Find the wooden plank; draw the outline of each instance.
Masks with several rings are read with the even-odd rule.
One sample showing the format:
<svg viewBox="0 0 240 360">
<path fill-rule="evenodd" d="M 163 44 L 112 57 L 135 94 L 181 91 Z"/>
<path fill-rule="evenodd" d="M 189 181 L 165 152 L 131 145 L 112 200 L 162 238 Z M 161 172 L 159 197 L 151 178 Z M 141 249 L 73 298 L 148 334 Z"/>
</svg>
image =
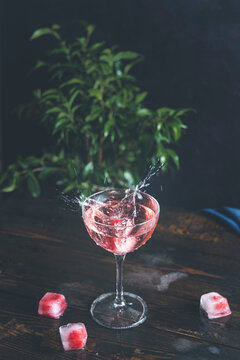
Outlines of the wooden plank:
<svg viewBox="0 0 240 360">
<path fill-rule="evenodd" d="M 152 239 L 143 247 L 136 252 L 128 255 L 125 267 L 125 286 L 127 290 L 137 293 L 147 301 L 149 308 L 149 315 L 145 324 L 134 329 L 122 331 L 115 331 L 103 328 L 94 323 L 90 316 L 89 309 L 92 300 L 101 293 L 114 289 L 115 275 L 113 256 L 95 245 L 84 228 L 80 213 L 70 213 L 62 209 L 58 202 L 50 200 L 25 200 L 8 197 L 0 205 L 0 358 L 23 359 L 141 359 L 206 359 L 240 359 L 239 329 L 240 313 L 239 301 L 240 283 L 238 276 L 240 269 L 237 253 L 239 249 L 239 239 L 212 221 L 199 214 L 170 209 L 165 212 Z M 215 290 L 228 297 L 233 313 L 231 317 L 218 321 L 210 321 L 199 315 L 199 299 L 202 293 Z M 63 323 L 81 321 L 86 324 L 89 334 L 89 340 L 85 351 L 65 353 L 61 347 L 57 328 Z M 47 291 L 57 291 L 65 294 L 70 307 L 59 321 L 38 316 L 37 307 L 39 299 Z"/>
</svg>

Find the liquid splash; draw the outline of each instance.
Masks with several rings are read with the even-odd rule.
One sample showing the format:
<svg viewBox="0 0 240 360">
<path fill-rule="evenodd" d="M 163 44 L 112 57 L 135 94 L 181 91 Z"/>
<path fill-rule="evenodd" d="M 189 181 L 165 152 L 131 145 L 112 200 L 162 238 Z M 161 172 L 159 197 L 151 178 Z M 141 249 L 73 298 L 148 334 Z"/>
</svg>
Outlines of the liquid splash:
<svg viewBox="0 0 240 360">
<path fill-rule="evenodd" d="M 151 184 L 150 179 L 154 176 L 159 173 L 159 172 L 166 164 L 160 162 L 162 161 L 158 160 L 155 165 L 152 165 L 150 166 L 146 176 L 136 187 L 136 190 L 142 190 L 149 186 Z"/>
<path fill-rule="evenodd" d="M 127 201 L 132 204 L 134 209 L 133 212 L 133 217 L 137 217 L 136 206 L 136 199 L 142 199 L 141 191 L 146 193 L 146 189 L 151 183 L 151 178 L 159 173 L 160 171 L 166 164 L 161 163 L 159 159 L 155 165 L 151 165 L 148 170 L 147 174 L 144 179 L 139 182 L 135 187 L 127 188 L 125 191 L 125 195 L 121 201 L 123 204 Z M 72 194 L 67 194 L 61 193 L 60 198 L 65 204 L 67 209 L 71 211 L 79 211 L 83 204 L 86 200 L 92 203 L 92 202 L 96 203 L 100 205 L 105 205 L 100 200 L 90 199 L 85 195 L 83 193 L 77 196 Z"/>
<path fill-rule="evenodd" d="M 60 195 L 60 199 L 65 205 L 65 209 L 68 210 L 75 212 L 78 212 L 81 208 L 86 198 L 87 197 L 82 194 L 81 194 L 77 196 L 76 195 L 70 194 L 61 193 Z"/>
<path fill-rule="evenodd" d="M 148 171 L 147 174 L 144 179 L 140 181 L 140 183 L 136 185 L 133 189 L 130 188 L 125 191 L 126 195 L 122 200 L 123 201 L 129 197 L 132 196 L 132 203 L 134 207 L 133 216 L 135 217 L 137 216 L 136 209 L 136 200 L 137 198 L 141 200 L 142 198 L 141 191 L 145 192 L 147 187 L 151 184 L 150 179 L 154 176 L 159 173 L 159 171 L 165 166 L 159 159 L 156 164 L 150 166 Z"/>
</svg>

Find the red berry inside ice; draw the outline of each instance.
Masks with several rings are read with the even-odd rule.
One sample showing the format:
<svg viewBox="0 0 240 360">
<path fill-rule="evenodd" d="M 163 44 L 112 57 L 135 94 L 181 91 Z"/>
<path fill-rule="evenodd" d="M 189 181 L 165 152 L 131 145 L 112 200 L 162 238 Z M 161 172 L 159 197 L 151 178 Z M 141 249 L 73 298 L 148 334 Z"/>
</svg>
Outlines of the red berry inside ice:
<svg viewBox="0 0 240 360">
<path fill-rule="evenodd" d="M 64 350 L 74 350 L 83 348 L 86 344 L 88 335 L 84 324 L 82 323 L 70 323 L 68 324 L 60 327 L 59 330 L 61 338 L 62 343 Z"/>
<path fill-rule="evenodd" d="M 226 298 L 222 297 L 222 298 L 217 300 L 215 304 L 215 310 L 218 311 L 224 312 L 229 307 L 228 302 Z"/>
<path fill-rule="evenodd" d="M 130 198 L 130 202 L 125 201 L 125 202 L 119 199 L 108 201 L 105 203 L 98 201 L 87 202 L 83 212 L 83 217 L 87 230 L 94 241 L 103 248 L 117 255 L 123 255 L 134 251 L 146 243 L 146 242 L 151 236 L 157 223 L 158 217 L 155 211 L 149 207 L 142 204 L 133 204 Z"/>
<path fill-rule="evenodd" d="M 41 315 L 49 316 L 50 317 L 56 319 L 60 318 L 63 314 L 67 307 L 67 304 L 64 295 L 56 293 L 47 292 L 42 298 L 39 303 L 38 312 Z"/>
<path fill-rule="evenodd" d="M 71 331 L 68 337 L 69 346 L 73 349 L 75 349 L 82 348 L 85 344 L 85 339 L 84 335 L 85 331 L 81 328 L 82 329 L 76 330 Z"/>
<path fill-rule="evenodd" d="M 231 314 L 231 311 L 228 302 L 228 300 L 219 294 L 214 292 L 210 292 L 212 293 L 208 293 L 201 296 L 200 303 L 201 308 L 205 311 L 209 319 L 211 319 L 223 317 Z"/>
<path fill-rule="evenodd" d="M 113 219 L 115 220 L 111 220 L 110 224 L 112 225 L 110 226 L 115 226 L 122 222 L 122 220 L 118 219 Z"/>
</svg>

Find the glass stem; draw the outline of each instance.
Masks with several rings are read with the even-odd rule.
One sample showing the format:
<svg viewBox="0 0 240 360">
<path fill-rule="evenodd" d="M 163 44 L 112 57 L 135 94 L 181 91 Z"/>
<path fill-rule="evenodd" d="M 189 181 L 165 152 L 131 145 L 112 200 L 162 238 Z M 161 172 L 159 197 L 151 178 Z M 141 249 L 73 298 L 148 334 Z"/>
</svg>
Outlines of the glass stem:
<svg viewBox="0 0 240 360">
<path fill-rule="evenodd" d="M 122 286 L 123 278 L 123 265 L 126 255 L 115 255 L 114 253 L 114 255 L 116 262 L 116 295 L 114 303 L 114 306 L 119 308 L 127 306 L 123 296 L 123 284 Z"/>
</svg>

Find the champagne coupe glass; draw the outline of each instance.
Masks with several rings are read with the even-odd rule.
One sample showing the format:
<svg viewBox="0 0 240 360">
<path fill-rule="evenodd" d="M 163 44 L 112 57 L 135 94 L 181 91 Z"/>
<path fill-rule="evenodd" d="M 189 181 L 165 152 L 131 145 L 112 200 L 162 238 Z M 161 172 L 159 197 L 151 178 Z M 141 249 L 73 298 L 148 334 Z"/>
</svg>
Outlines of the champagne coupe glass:
<svg viewBox="0 0 240 360">
<path fill-rule="evenodd" d="M 107 189 L 106 190 L 93 194 L 84 201 L 82 208 L 82 214 L 85 225 L 90 237 L 94 240 L 97 245 L 114 254 L 116 262 L 116 292 L 105 293 L 96 298 L 92 304 L 90 309 L 93 319 L 99 324 L 108 328 L 117 329 L 125 329 L 137 326 L 145 321 L 147 312 L 147 306 L 144 300 L 140 296 L 127 292 L 123 292 L 122 277 L 123 279 L 123 264 L 126 254 L 134 251 L 146 243 L 151 236 L 156 226 L 159 217 L 160 207 L 156 199 L 146 193 L 135 190 Z"/>
</svg>

